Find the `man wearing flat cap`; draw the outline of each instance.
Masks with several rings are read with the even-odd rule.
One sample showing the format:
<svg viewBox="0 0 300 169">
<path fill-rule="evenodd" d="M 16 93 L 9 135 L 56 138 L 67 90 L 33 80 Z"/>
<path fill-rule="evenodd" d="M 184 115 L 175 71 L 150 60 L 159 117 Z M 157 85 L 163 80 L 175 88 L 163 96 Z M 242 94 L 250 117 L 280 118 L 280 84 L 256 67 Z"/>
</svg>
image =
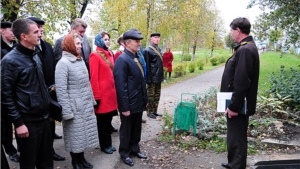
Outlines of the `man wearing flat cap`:
<svg viewBox="0 0 300 169">
<path fill-rule="evenodd" d="M 39 18 L 33 17 L 31 17 L 27 18 L 33 21 L 38 24 L 37 25 L 40 33 L 40 42 L 39 46 L 36 47 L 39 51 L 38 55 L 41 61 L 44 78 L 46 85 L 48 88 L 53 85 L 55 84 L 55 78 L 54 78 L 56 62 L 51 44 L 47 42 L 42 38 L 43 34 L 43 26 L 45 22 Z M 55 120 L 51 118 L 50 121 L 51 132 L 52 138 L 52 145 L 53 147 L 54 138 L 63 138 L 55 133 Z M 63 157 L 55 153 L 54 148 L 53 149 L 53 160 L 57 161 L 61 161 L 65 160 L 65 157 Z M 52 99 L 56 100 L 56 97 L 52 98 Z"/>
<path fill-rule="evenodd" d="M 5 150 L 5 151 L 9 156 L 10 161 L 19 162 L 19 156 L 17 153 L 17 149 L 14 147 L 13 143 L 12 129 L 12 122 L 8 120 L 5 116 L 3 116 L 1 119 L 1 138 L 2 144 Z M 11 29 L 12 23 L 10 22 L 1 22 L 1 59 L 8 53 L 13 49 L 16 44 L 15 37 Z M 4 114 L 3 112 L 1 115 L 5 115 Z"/>
<path fill-rule="evenodd" d="M 119 151 L 121 158 L 125 164 L 131 166 L 135 165 L 129 155 L 134 155 L 140 158 L 145 159 L 148 157 L 141 153 L 139 145 L 141 138 L 141 130 L 142 114 L 146 107 L 148 100 L 146 88 L 146 84 L 144 78 L 144 71 L 142 65 L 142 61 L 138 54 L 137 54 L 140 50 L 141 43 L 140 40 L 143 39 L 139 30 L 135 29 L 131 29 L 123 34 L 123 38 L 125 46 L 124 52 L 120 55 L 116 61 L 114 69 L 114 75 L 115 83 L 117 94 L 118 108 L 120 113 L 121 124 L 119 138 L 120 136 L 120 142 Z"/>
<path fill-rule="evenodd" d="M 13 33 L 11 29 L 12 22 L 1 22 L 1 59 L 9 52 L 12 50 L 16 43 L 14 34 Z"/>
<path fill-rule="evenodd" d="M 149 104 L 147 107 L 147 116 L 150 118 L 156 119 L 156 116 L 161 116 L 163 115 L 157 113 L 158 106 L 160 98 L 161 88 L 161 81 L 162 83 L 164 79 L 163 64 L 163 59 L 162 55 L 161 50 L 158 46 L 160 39 L 160 33 L 152 33 L 150 36 L 150 45 L 144 50 L 143 54 L 145 58 L 147 70 L 147 91 L 149 100 Z"/>
</svg>

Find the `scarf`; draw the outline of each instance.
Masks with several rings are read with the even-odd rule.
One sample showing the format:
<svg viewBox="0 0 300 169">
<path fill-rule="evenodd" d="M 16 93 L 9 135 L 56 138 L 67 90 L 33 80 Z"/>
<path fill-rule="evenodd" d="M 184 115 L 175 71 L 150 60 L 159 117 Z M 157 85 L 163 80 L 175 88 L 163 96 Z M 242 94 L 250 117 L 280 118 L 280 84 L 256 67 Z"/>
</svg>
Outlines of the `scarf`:
<svg viewBox="0 0 300 169">
<path fill-rule="evenodd" d="M 98 47 L 99 47 L 103 49 L 108 50 L 108 49 L 105 44 L 101 34 L 102 34 L 102 32 L 96 35 L 94 44 Z"/>
<path fill-rule="evenodd" d="M 62 50 L 70 53 L 77 57 L 80 57 L 80 54 L 77 53 L 76 47 L 74 41 L 74 35 L 72 34 L 67 34 L 62 43 Z"/>
</svg>

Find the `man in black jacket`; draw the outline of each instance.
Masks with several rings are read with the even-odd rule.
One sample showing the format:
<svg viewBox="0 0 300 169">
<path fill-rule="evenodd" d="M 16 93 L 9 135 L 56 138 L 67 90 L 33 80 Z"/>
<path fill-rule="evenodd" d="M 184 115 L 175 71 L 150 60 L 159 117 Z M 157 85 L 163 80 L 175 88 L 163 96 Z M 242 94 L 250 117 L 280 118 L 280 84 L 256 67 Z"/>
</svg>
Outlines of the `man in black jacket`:
<svg viewBox="0 0 300 169">
<path fill-rule="evenodd" d="M 51 44 L 50 44 L 43 39 L 42 40 L 43 32 L 43 26 L 45 23 L 44 21 L 38 18 L 34 17 L 27 18 L 37 23 L 40 33 L 40 44 L 37 48 L 39 49 L 38 55 L 40 59 L 42 64 L 42 68 L 45 82 L 47 87 L 49 88 L 50 86 L 55 84 L 54 76 L 55 72 L 55 67 L 56 63 L 53 51 Z M 55 132 L 55 120 L 51 118 L 50 117 L 50 122 L 52 137 L 52 143 L 54 143 L 54 139 L 59 139 L 63 137 L 58 135 Z M 64 161 L 66 157 L 59 156 L 61 155 L 56 154 L 54 148 L 53 149 L 53 160 L 58 161 Z M 57 98 L 52 98 L 55 99 Z"/>
<path fill-rule="evenodd" d="M 12 122 L 5 118 L 4 120 L 3 118 L 6 116 L 3 116 L 2 121 L 0 122 L 2 122 L 1 127 L 2 125 L 2 130 L 1 134 L 2 144 L 5 150 L 5 151 L 9 156 L 10 161 L 19 162 L 19 156 L 17 153 L 17 149 L 14 147 L 13 142 L 12 130 L 13 130 L 12 126 Z M 9 52 L 11 51 L 16 44 L 15 37 L 13 33 L 12 32 L 11 27 L 12 23 L 10 22 L 1 22 L 1 59 Z"/>
<path fill-rule="evenodd" d="M 163 115 L 157 113 L 158 106 L 160 98 L 161 88 L 161 81 L 162 83 L 164 79 L 163 66 L 163 59 L 161 51 L 159 47 L 158 46 L 160 39 L 160 33 L 152 33 L 150 36 L 151 44 L 144 50 L 143 54 L 145 59 L 147 71 L 147 91 L 149 99 L 149 104 L 147 107 L 147 116 L 151 118 L 156 119 L 156 116 L 161 116 Z"/>
<path fill-rule="evenodd" d="M 123 36 L 125 47 L 124 53 L 121 54 L 116 61 L 114 69 L 114 74 L 118 105 L 118 109 L 120 113 L 121 124 L 120 129 L 120 142 L 119 151 L 121 158 L 125 164 L 132 166 L 135 165 L 130 157 L 130 154 L 136 155 L 139 158 L 145 159 L 148 157 L 141 153 L 140 149 L 139 144 L 141 137 L 141 130 L 142 114 L 146 107 L 148 100 L 146 89 L 146 84 L 144 79 L 144 75 L 141 58 L 136 54 L 140 49 L 141 42 L 139 41 L 144 38 L 140 35 L 140 31 L 135 29 L 131 29 L 123 34 Z"/>
<path fill-rule="evenodd" d="M 1 61 L 1 96 L 2 110 L 14 124 L 19 141 L 20 161 L 20 169 L 28 168 L 47 169 L 53 169 L 51 133 L 49 117 L 49 106 L 51 100 L 46 87 L 42 70 L 42 65 L 35 49 L 40 44 L 40 33 L 36 23 L 28 19 L 18 19 L 12 23 L 12 30 L 19 42 L 14 49 L 5 56 Z"/>
<path fill-rule="evenodd" d="M 256 101 L 258 88 L 259 70 L 259 57 L 258 50 L 252 37 L 253 36 L 249 36 L 251 25 L 248 19 L 244 18 L 236 18 L 230 24 L 232 37 L 237 44 L 234 54 L 227 60 L 221 83 L 221 92 L 232 92 L 231 102 L 225 112 L 227 119 L 227 137 L 228 159 L 228 163 L 223 163 L 222 166 L 226 168 L 239 169 L 246 169 L 247 151 L 247 133 L 249 117 L 255 113 L 256 107 Z M 246 115 L 240 113 L 244 104 L 245 97 L 247 101 L 247 110 Z"/>
</svg>

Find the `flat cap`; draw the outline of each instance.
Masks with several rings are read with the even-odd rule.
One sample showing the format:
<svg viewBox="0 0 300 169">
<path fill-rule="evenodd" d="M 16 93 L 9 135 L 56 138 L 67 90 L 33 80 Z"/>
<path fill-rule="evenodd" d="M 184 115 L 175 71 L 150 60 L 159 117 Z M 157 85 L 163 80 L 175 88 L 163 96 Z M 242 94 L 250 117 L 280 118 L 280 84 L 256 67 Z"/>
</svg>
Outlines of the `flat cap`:
<svg viewBox="0 0 300 169">
<path fill-rule="evenodd" d="M 160 38 L 160 33 L 156 32 L 154 33 L 153 33 L 149 36 L 151 37 L 155 36 L 159 36 Z"/>
<path fill-rule="evenodd" d="M 29 17 L 26 19 L 29 19 L 35 22 L 40 25 L 44 25 L 45 22 L 42 20 L 38 18 L 34 17 Z"/>
<path fill-rule="evenodd" d="M 141 32 L 139 30 L 135 29 L 131 29 L 129 30 L 123 34 L 123 40 L 132 39 L 136 40 L 140 40 L 143 39 L 143 36 L 141 36 Z"/>
<path fill-rule="evenodd" d="M 12 24 L 12 22 L 1 22 L 1 28 L 11 28 Z"/>
</svg>

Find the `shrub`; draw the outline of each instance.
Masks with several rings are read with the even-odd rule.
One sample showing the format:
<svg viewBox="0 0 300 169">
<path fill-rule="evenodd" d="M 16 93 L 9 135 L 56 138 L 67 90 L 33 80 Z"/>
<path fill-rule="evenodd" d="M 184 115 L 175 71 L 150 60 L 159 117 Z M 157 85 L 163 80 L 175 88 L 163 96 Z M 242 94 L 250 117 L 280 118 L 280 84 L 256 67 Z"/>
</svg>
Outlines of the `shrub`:
<svg viewBox="0 0 300 169">
<path fill-rule="evenodd" d="M 180 64 L 179 64 L 175 66 L 174 66 L 173 70 L 175 79 L 176 78 L 179 77 L 185 74 L 186 64 L 182 63 Z"/>
<path fill-rule="evenodd" d="M 271 75 L 270 80 L 271 85 L 270 92 L 276 94 L 274 93 L 278 93 L 280 96 L 285 97 L 290 96 L 293 101 L 291 102 L 285 103 L 288 105 L 294 107 L 299 110 L 300 110 L 300 84 L 300 71 L 293 68 L 290 68 L 290 71 L 285 71 L 283 66 L 282 65 L 279 71 L 279 75 L 275 75 L 274 71 Z M 274 95 L 275 97 L 279 95 Z"/>
<path fill-rule="evenodd" d="M 212 66 L 216 66 L 218 63 L 218 58 L 216 57 L 212 57 L 210 60 L 210 61 L 212 65 Z"/>
<path fill-rule="evenodd" d="M 181 60 L 186 61 L 191 61 L 192 55 L 190 54 L 184 54 L 183 57 L 183 59 Z"/>
<path fill-rule="evenodd" d="M 225 57 L 222 56 L 222 57 L 217 58 L 219 59 L 219 63 L 225 63 L 226 60 Z"/>
<path fill-rule="evenodd" d="M 203 70 L 204 64 L 201 60 L 198 60 L 195 62 L 197 67 L 199 70 Z"/>
<path fill-rule="evenodd" d="M 192 73 L 195 71 L 196 65 L 194 62 L 190 62 L 188 65 L 188 70 L 191 74 Z"/>
</svg>

